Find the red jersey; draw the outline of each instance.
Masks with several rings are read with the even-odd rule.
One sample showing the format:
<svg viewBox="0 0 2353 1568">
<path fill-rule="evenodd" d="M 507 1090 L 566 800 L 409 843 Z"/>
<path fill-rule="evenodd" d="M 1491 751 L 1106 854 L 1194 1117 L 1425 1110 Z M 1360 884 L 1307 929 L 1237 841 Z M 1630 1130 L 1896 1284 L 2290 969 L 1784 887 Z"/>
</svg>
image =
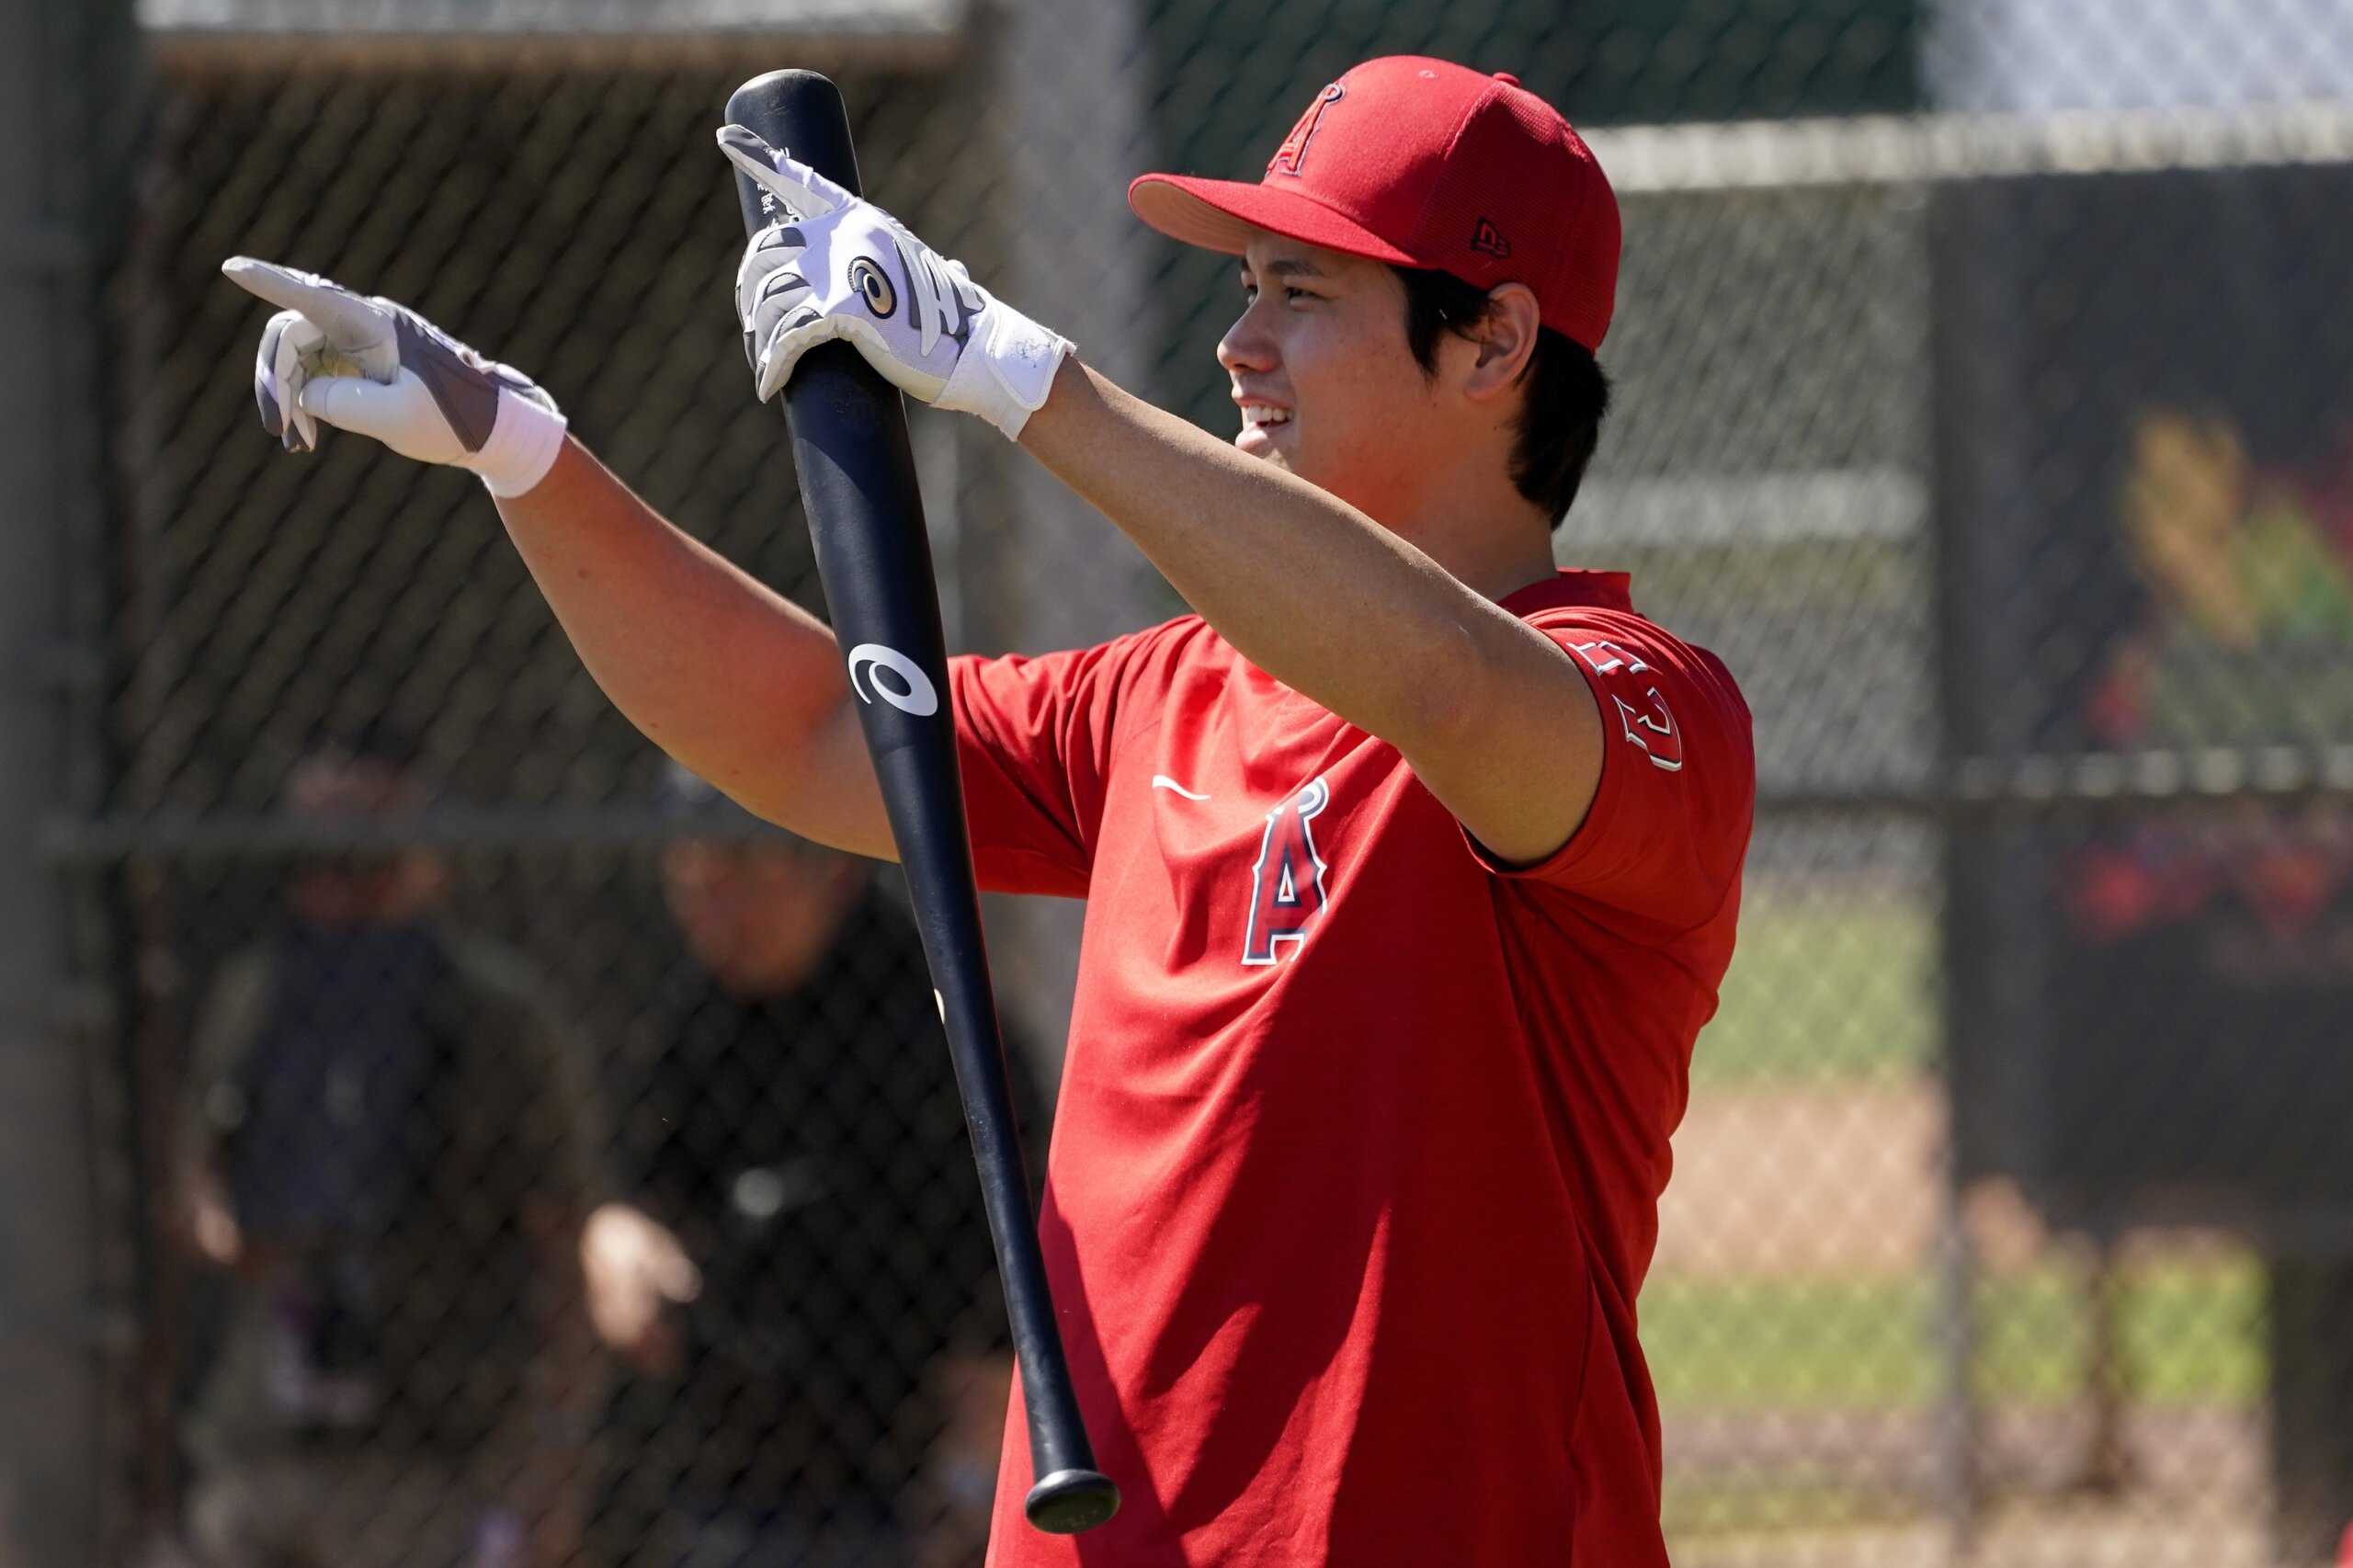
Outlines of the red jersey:
<svg viewBox="0 0 2353 1568">
<path fill-rule="evenodd" d="M 951 662 L 975 862 L 984 887 L 1089 901 L 1040 1229 L 1068 1354 L 1099 1465 L 1123 1490 L 1119 1517 L 1077 1539 L 1037 1533 L 1020 1513 L 1032 1476 L 1017 1388 L 988 1561 L 997 1568 L 1306 1568 L 1306 1564 L 1633 1568 L 1661 1565 L 1659 1423 L 1634 1324 L 1695 1040 L 1730 957 L 1755 787 L 1749 715 L 1724 666 L 1632 612 L 1624 574 L 1565 572 L 1504 602 L 1563 645 L 1598 700 L 1608 745 L 1597 793 L 1578 833 L 1541 865 L 1506 869 L 1484 855 L 1390 746 L 1260 672 L 1196 616 L 1069 654 Z"/>
</svg>

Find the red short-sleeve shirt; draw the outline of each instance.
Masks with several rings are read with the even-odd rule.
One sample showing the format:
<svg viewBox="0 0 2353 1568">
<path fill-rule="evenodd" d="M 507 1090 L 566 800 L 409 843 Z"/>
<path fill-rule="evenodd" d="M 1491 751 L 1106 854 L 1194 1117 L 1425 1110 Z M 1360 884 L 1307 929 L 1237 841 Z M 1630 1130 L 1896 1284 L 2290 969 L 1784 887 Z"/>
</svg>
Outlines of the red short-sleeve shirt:
<svg viewBox="0 0 2353 1568">
<path fill-rule="evenodd" d="M 1568 845 L 1534 868 L 1495 866 L 1388 745 L 1272 679 L 1192 616 L 1073 654 L 951 663 L 975 859 L 984 886 L 1089 901 L 1042 1225 L 1048 1266 L 1097 1461 L 1124 1489 L 1120 1517 L 1079 1539 L 1035 1533 L 1019 1512 L 1031 1475 L 1017 1391 L 989 1558 L 995 1568 L 1448 1564 L 1451 1568 L 1643 1568 L 1665 1562 L 1658 1522 L 1659 1426 L 1634 1324 L 1693 1044 L 1730 956 L 1755 786 L 1748 712 L 1722 665 L 1632 612 L 1623 574 L 1566 572 L 1505 602 L 1563 645 L 1597 696 L 1608 744 L 1597 799 Z"/>
</svg>

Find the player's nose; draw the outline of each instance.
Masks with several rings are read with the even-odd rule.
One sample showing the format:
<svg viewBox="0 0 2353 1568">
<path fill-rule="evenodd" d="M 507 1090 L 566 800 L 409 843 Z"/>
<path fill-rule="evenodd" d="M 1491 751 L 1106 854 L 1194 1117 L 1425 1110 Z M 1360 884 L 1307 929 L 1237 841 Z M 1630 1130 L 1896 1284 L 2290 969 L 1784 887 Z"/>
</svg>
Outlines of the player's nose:
<svg viewBox="0 0 2353 1568">
<path fill-rule="evenodd" d="M 1279 361 L 1272 338 L 1260 325 L 1256 309 L 1246 309 L 1222 335 L 1217 347 L 1217 361 L 1231 375 L 1239 376 L 1246 372 L 1270 372 Z"/>
</svg>

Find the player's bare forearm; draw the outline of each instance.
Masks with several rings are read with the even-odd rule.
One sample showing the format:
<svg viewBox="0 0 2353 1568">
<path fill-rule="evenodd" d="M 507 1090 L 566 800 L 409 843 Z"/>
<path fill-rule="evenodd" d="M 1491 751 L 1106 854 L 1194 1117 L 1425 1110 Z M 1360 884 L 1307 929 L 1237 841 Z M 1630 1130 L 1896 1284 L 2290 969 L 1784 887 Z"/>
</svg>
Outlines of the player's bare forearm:
<svg viewBox="0 0 2353 1568">
<path fill-rule="evenodd" d="M 848 697 L 835 639 L 822 624 L 661 517 L 570 438 L 545 479 L 525 494 L 497 502 L 508 531 L 590 674 L 625 715 L 666 752 L 758 814 L 820 842 L 881 858 L 894 853 L 879 790 Z"/>
<path fill-rule="evenodd" d="M 1600 776 L 1600 725 L 1590 691 L 1553 642 L 1453 576 L 1428 556 L 1322 489 L 1255 458 L 1120 389 L 1071 357 L 1019 437 L 1024 449 L 1128 533 L 1193 608 L 1254 664 L 1361 728 L 1398 746 L 1424 783 L 1488 846 L 1510 860 L 1536 860 L 1560 846 L 1582 821 Z"/>
</svg>

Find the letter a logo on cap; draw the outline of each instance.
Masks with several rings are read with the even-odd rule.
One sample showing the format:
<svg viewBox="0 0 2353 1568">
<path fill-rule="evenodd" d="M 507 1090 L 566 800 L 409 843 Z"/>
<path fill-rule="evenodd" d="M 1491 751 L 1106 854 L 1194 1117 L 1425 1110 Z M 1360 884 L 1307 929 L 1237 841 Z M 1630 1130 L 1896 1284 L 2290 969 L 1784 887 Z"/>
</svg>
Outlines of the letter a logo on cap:
<svg viewBox="0 0 2353 1568">
<path fill-rule="evenodd" d="M 1345 89 L 1339 82 L 1326 85 L 1295 125 L 1268 165 L 1268 174 L 1280 173 L 1296 176 L 1300 175 L 1306 153 L 1325 109 L 1345 96 Z"/>
</svg>

